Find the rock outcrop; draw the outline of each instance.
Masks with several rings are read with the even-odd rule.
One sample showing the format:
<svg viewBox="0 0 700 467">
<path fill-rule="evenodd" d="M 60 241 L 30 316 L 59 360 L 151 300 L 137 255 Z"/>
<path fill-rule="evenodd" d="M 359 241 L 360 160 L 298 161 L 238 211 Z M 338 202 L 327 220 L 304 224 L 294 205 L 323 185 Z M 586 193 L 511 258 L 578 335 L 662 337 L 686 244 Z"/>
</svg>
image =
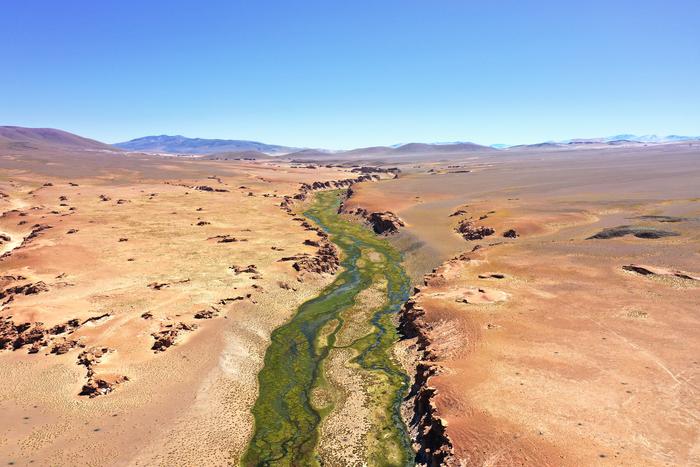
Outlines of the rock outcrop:
<svg viewBox="0 0 700 467">
<path fill-rule="evenodd" d="M 420 292 L 416 288 L 416 294 L 404 304 L 399 316 L 399 331 L 403 339 L 415 339 L 415 345 L 419 360 L 415 371 L 414 380 L 407 399 L 412 408 L 412 413 L 409 428 L 411 432 L 416 452 L 416 464 L 434 467 L 454 464 L 453 445 L 446 432 L 446 426 L 443 420 L 437 416 L 437 410 L 433 400 L 438 391 L 430 385 L 430 378 L 439 373 L 440 369 L 430 348 L 431 344 L 428 332 L 428 326 L 424 320 L 425 311 L 417 304 L 415 299 Z"/>
<path fill-rule="evenodd" d="M 484 226 L 478 226 L 474 224 L 470 219 L 466 219 L 459 222 L 455 230 L 457 232 L 466 240 L 480 240 L 487 236 L 493 235 L 496 231 L 492 228 Z"/>
<path fill-rule="evenodd" d="M 40 322 L 28 322 L 17 324 L 13 321 L 11 317 L 6 317 L 0 323 L 0 350 L 10 350 L 14 351 L 28 346 L 28 353 L 36 353 L 43 348 L 47 347 L 51 347 L 51 353 L 62 354 L 75 347 L 81 346 L 79 341 L 67 337 L 83 325 L 76 319 L 71 319 L 64 323 L 58 324 L 50 328 L 45 327 L 44 323 Z"/>
<path fill-rule="evenodd" d="M 4 305 L 13 300 L 16 295 L 32 295 L 48 291 L 49 289 L 47 285 L 43 281 L 39 281 L 34 283 L 29 283 L 10 287 L 0 291 L 0 299 Z"/>
<path fill-rule="evenodd" d="M 92 347 L 80 353 L 78 357 L 78 364 L 86 367 L 87 371 L 87 381 L 83 386 L 79 395 L 83 395 L 92 398 L 107 394 L 113 391 L 115 386 L 130 380 L 127 376 L 119 375 L 103 375 L 97 376 L 95 372 L 95 365 L 99 363 L 102 357 L 114 351 L 106 347 Z"/>
<path fill-rule="evenodd" d="M 363 218 L 368 225 L 372 228 L 375 233 L 388 235 L 393 234 L 398 232 L 400 228 L 405 226 L 405 223 L 396 215 L 390 211 L 378 212 L 370 212 L 363 208 L 359 207 L 353 210 L 348 210 L 341 206 L 342 212 L 359 216 Z"/>
<path fill-rule="evenodd" d="M 201 310 L 195 313 L 194 316 L 195 319 L 211 319 L 217 316 L 218 316 L 218 310 L 211 308 L 213 309 L 207 309 Z"/>
<path fill-rule="evenodd" d="M 340 263 L 337 247 L 328 241 L 323 241 L 319 247 L 315 255 L 303 257 L 294 262 L 292 266 L 295 270 L 300 271 L 311 272 L 320 274 L 325 273 L 333 274 L 338 270 Z"/>
<path fill-rule="evenodd" d="M 331 242 L 324 238 L 318 242 L 319 246 L 314 255 L 305 254 L 283 257 L 277 262 L 293 262 L 292 267 L 299 272 L 307 272 L 321 274 L 325 273 L 332 274 L 336 272 L 340 265 L 340 260 L 338 250 Z"/>
<path fill-rule="evenodd" d="M 107 378 L 99 378 L 91 377 L 83 386 L 79 395 L 87 396 L 91 398 L 107 394 L 113 391 L 114 387 L 130 379 L 126 376 L 114 376 Z"/>
<path fill-rule="evenodd" d="M 177 337 L 184 332 L 192 331 L 199 327 L 195 324 L 189 324 L 181 322 L 180 322 L 163 325 L 159 331 L 151 334 L 155 341 L 151 348 L 155 352 L 162 352 L 166 350 L 170 347 L 176 344 Z"/>
</svg>

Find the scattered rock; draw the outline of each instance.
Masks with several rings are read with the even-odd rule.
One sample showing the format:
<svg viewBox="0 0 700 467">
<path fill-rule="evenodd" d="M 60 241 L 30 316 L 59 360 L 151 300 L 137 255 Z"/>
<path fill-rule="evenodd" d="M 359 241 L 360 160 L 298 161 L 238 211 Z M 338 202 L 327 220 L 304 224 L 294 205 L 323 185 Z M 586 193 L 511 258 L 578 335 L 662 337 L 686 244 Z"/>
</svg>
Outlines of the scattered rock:
<svg viewBox="0 0 700 467">
<path fill-rule="evenodd" d="M 0 292 L 0 300 L 18 295 L 32 295 L 48 291 L 49 289 L 47 285 L 42 281 L 37 281 L 39 282 L 25 284 L 12 287 L 6 289 Z"/>
<path fill-rule="evenodd" d="M 49 329 L 49 334 L 53 335 L 57 335 L 67 333 L 71 333 L 81 325 L 78 319 L 71 319 L 65 323 L 56 325 Z"/>
<path fill-rule="evenodd" d="M 239 296 L 226 298 L 219 300 L 218 304 L 222 305 L 226 305 L 229 303 L 236 301 L 240 301 L 246 299 L 250 299 L 252 295 L 250 293 L 243 296 Z"/>
<path fill-rule="evenodd" d="M 244 242 L 249 240 L 245 239 L 239 239 L 230 235 L 226 234 L 228 235 L 220 235 L 212 237 L 210 237 L 206 240 L 217 240 L 217 243 L 227 243 L 240 242 L 238 241 Z"/>
<path fill-rule="evenodd" d="M 515 238 L 519 237 L 519 235 L 516 230 L 512 229 L 509 229 L 503 233 L 503 237 L 510 238 Z"/>
<path fill-rule="evenodd" d="M 229 267 L 229 269 L 232 269 L 236 275 L 243 273 L 259 274 L 257 269 L 256 266 L 251 264 L 245 267 L 242 267 L 234 265 Z"/>
<path fill-rule="evenodd" d="M 210 192 L 229 192 L 229 190 L 221 188 L 215 188 L 205 185 L 201 185 L 192 187 L 196 190 Z"/>
<path fill-rule="evenodd" d="M 217 316 L 218 316 L 217 310 L 211 309 L 207 309 L 205 310 L 201 310 L 195 313 L 194 316 L 195 319 L 211 319 Z"/>
<path fill-rule="evenodd" d="M 489 274 L 482 274 L 478 275 L 478 278 L 483 279 L 504 279 L 506 275 L 499 273 L 493 273 Z"/>
</svg>

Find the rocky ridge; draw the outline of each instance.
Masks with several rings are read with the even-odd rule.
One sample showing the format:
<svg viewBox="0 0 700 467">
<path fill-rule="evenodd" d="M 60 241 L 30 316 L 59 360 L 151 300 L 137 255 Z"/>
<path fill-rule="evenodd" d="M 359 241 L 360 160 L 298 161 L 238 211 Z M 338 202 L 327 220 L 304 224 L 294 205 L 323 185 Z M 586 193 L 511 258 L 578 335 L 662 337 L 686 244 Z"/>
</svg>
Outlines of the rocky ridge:
<svg viewBox="0 0 700 467">
<path fill-rule="evenodd" d="M 418 465 L 432 466 L 453 465 L 454 460 L 453 445 L 446 432 L 446 426 L 443 420 L 437 416 L 437 410 L 433 400 L 438 391 L 430 385 L 430 379 L 440 373 L 440 367 L 436 361 L 436 357 L 431 349 L 431 342 L 429 336 L 429 327 L 423 318 L 426 311 L 416 302 L 421 290 L 415 287 L 414 294 L 403 306 L 399 315 L 399 331 L 403 339 L 415 339 L 414 350 L 417 354 L 418 360 L 413 378 L 413 382 L 406 400 L 412 408 L 411 418 L 408 422 L 416 453 L 416 461 Z"/>
<path fill-rule="evenodd" d="M 447 432 L 447 424 L 438 415 L 434 400 L 438 390 L 430 385 L 431 378 L 441 373 L 442 369 L 438 361 L 439 355 L 431 338 L 432 325 L 425 321 L 425 309 L 419 304 L 422 293 L 421 287 L 415 287 L 412 295 L 399 312 L 399 331 L 402 340 L 415 340 L 411 346 L 417 357 L 412 386 L 406 399 L 412 410 L 411 418 L 408 422 L 416 452 L 416 464 L 423 466 L 452 466 L 456 464 L 452 442 Z M 446 279 L 443 273 L 458 264 L 471 261 L 471 253 L 462 253 L 439 266 L 423 277 L 423 286 L 443 285 Z M 495 273 L 495 278 L 504 276 Z"/>
</svg>

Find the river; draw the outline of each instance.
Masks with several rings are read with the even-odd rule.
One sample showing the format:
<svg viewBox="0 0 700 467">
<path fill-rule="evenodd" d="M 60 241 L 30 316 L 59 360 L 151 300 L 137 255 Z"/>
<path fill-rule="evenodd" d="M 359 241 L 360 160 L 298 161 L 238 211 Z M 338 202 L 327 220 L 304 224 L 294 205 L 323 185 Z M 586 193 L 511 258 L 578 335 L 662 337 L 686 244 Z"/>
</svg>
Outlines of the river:
<svg viewBox="0 0 700 467">
<path fill-rule="evenodd" d="M 322 465 L 319 453 L 319 427 L 325 418 L 333 414 L 346 391 L 362 391 L 368 429 L 363 435 L 362 461 L 370 465 L 413 465 L 413 454 L 407 429 L 400 413 L 400 405 L 410 383 L 409 378 L 392 356 L 392 347 L 398 338 L 394 317 L 409 295 L 410 282 L 401 264 L 401 254 L 385 240 L 358 223 L 348 221 L 337 213 L 343 191 L 316 192 L 313 202 L 304 214 L 329 234 L 331 240 L 342 252 L 341 271 L 332 283 L 317 296 L 301 305 L 291 320 L 274 331 L 259 376 L 259 394 L 253 409 L 255 424 L 254 434 L 242 461 L 244 466 L 307 466 Z M 362 375 L 362 387 L 343 388 L 328 379 L 326 367 L 331 354 L 340 349 L 353 352 L 347 365 L 354 373 Z M 369 307 L 357 297 L 372 291 L 375 297 Z"/>
</svg>

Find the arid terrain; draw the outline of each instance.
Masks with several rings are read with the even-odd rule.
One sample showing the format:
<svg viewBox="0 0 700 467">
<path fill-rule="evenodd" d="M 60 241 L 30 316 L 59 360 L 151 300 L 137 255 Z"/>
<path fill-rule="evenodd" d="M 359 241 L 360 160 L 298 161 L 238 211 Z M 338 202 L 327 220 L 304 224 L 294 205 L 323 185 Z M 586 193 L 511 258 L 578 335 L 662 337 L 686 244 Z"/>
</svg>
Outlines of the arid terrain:
<svg viewBox="0 0 700 467">
<path fill-rule="evenodd" d="M 403 254 L 403 265 L 416 288 L 395 321 L 404 338 L 393 350 L 411 378 L 411 390 L 402 407 L 419 463 L 434 465 L 700 465 L 700 143 L 601 148 L 498 151 L 459 146 L 454 153 L 430 153 L 430 149 L 268 157 L 186 157 L 127 152 L 70 134 L 6 131 L 0 134 L 0 405 L 0 463 L 15 465 L 238 465 L 254 432 L 253 406 L 259 393 L 258 378 L 273 331 L 291 320 L 300 304 L 318 295 L 339 273 L 337 253 L 321 232 L 296 211 L 315 191 L 351 188 L 341 207 L 344 219 L 367 224 Z M 343 404 L 323 427 L 319 452 L 362 462 L 351 446 L 362 445 L 352 421 L 374 417 L 356 394 L 343 394 Z M 332 385 L 358 388 L 358 370 L 348 363 L 350 349 L 334 352 L 326 370 Z M 358 309 L 376 305 L 377 287 L 360 294 Z M 350 326 L 337 335 L 349 347 L 358 330 Z"/>
<path fill-rule="evenodd" d="M 359 177 L 346 169 L 293 168 L 289 165 L 191 161 L 169 157 L 129 155 L 100 148 L 64 145 L 52 138 L 46 143 L 5 145 L 0 150 L 1 315 L 0 413 L 4 414 L 0 437 L 0 460 L 5 464 L 72 465 L 123 464 L 142 465 L 225 464 L 239 458 L 250 436 L 253 424 L 250 410 L 257 394 L 257 376 L 272 330 L 288 320 L 298 306 L 331 280 L 333 276 L 295 268 L 296 261 L 279 259 L 300 255 L 316 256 L 318 247 L 307 244 L 318 236 L 280 207 L 284 195 L 296 195 L 301 183 Z"/>
<path fill-rule="evenodd" d="M 412 165 L 396 180 L 357 187 L 346 208 L 394 212 L 406 225 L 396 242 L 411 246 L 406 260 L 416 279 L 428 271 L 402 315 L 402 327 L 421 356 L 417 374 L 422 383 L 415 414 L 433 427 L 424 438 L 439 461 L 465 465 L 700 465 L 700 316 L 700 146 L 683 146 L 598 152 L 521 154 L 500 158 L 475 157 L 461 162 Z"/>
</svg>

